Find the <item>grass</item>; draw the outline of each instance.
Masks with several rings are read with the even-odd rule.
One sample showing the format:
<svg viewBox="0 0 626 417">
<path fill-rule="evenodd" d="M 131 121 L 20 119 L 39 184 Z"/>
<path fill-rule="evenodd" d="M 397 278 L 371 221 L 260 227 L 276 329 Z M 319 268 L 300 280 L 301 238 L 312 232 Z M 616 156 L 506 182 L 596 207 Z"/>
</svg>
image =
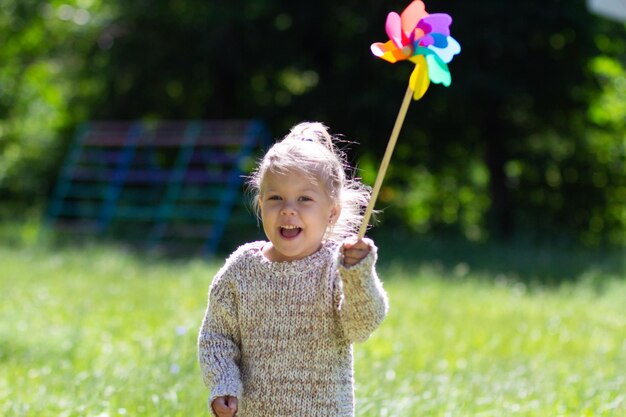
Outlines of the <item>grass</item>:
<svg viewBox="0 0 626 417">
<path fill-rule="evenodd" d="M 524 284 L 495 283 L 471 277 L 448 282 L 435 275 L 425 274 L 416 278 L 400 272 L 388 286 L 394 310 L 375 337 L 376 342 L 365 344 L 357 353 L 357 362 L 372 365 L 359 368 L 359 395 L 362 401 L 361 415 L 388 416 L 626 416 L 625 392 L 626 388 L 626 316 L 624 306 L 626 287 L 625 282 L 611 281 L 601 292 L 584 282 L 555 289 L 527 288 Z"/>
<path fill-rule="evenodd" d="M 625 416 L 626 412 L 626 283 L 621 273 L 590 266 L 569 279 L 547 285 L 507 273 L 503 265 L 497 272 L 477 267 L 470 259 L 455 263 L 436 262 L 381 262 L 380 272 L 391 300 L 390 315 L 369 341 L 355 347 L 357 413 L 358 417 L 391 416 Z M 204 391 L 196 358 L 196 335 L 206 304 L 206 291 L 220 261 L 187 260 L 171 261 L 128 254 L 119 249 L 87 245 L 81 248 L 50 249 L 36 244 L 0 245 L 0 416 L 207 416 Z M 381 256 L 394 251 L 381 249 Z"/>
</svg>

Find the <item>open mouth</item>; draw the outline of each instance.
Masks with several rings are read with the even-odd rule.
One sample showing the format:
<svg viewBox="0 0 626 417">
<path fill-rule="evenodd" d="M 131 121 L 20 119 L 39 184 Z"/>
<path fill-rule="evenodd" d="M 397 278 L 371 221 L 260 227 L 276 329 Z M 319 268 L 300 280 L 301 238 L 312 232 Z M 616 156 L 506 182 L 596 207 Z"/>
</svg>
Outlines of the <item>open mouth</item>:
<svg viewBox="0 0 626 417">
<path fill-rule="evenodd" d="M 298 236 L 302 230 L 302 228 L 295 226 L 291 225 L 287 225 L 285 226 L 281 226 L 280 229 L 280 234 L 283 238 L 290 239 L 294 238 Z"/>
</svg>

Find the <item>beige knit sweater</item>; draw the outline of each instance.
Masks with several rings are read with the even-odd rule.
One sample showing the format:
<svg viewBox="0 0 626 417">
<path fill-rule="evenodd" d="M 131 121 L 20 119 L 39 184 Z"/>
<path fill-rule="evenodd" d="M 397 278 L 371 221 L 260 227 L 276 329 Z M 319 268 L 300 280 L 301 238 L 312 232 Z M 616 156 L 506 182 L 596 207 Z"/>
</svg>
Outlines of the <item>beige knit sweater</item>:
<svg viewBox="0 0 626 417">
<path fill-rule="evenodd" d="M 388 306 L 387 297 L 374 269 L 378 251 L 374 245 L 367 257 L 351 268 L 343 267 L 339 261 L 339 244 L 328 240 L 319 251 L 303 259 L 289 262 L 271 262 L 260 252 L 265 242 L 255 242 L 244 245 L 232 254 L 214 278 L 209 291 L 209 302 L 199 335 L 198 352 L 203 379 L 210 391 L 208 407 L 216 397 L 228 395 L 238 397 L 239 417 L 354 417 L 354 401 L 352 343 L 366 340 L 385 317 Z"/>
</svg>

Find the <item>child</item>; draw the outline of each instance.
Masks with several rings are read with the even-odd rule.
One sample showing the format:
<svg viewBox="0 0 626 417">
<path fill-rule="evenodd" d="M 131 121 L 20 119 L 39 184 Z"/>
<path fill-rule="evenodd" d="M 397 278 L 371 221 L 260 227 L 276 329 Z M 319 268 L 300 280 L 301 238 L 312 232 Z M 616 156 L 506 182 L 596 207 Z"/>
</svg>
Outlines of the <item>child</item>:
<svg viewBox="0 0 626 417">
<path fill-rule="evenodd" d="M 211 284 L 208 305 L 199 335 L 199 358 L 203 379 L 210 391 L 209 407 L 215 416 L 262 417 L 341 417 L 354 416 L 354 400 L 352 343 L 366 340 L 385 317 L 388 306 L 387 298 L 375 270 L 377 248 L 370 239 L 357 240 L 354 236 L 369 198 L 369 190 L 357 181 L 345 177 L 345 156 L 335 146 L 325 126 L 319 123 L 301 123 L 269 150 L 249 181 L 267 240 L 244 244 L 230 256 Z"/>
</svg>

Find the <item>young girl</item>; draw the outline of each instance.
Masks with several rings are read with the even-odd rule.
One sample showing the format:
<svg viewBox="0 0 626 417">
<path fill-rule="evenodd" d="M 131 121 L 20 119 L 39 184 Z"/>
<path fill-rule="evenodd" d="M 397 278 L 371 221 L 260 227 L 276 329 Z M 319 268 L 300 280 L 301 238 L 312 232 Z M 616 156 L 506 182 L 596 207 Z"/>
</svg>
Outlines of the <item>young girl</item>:
<svg viewBox="0 0 626 417">
<path fill-rule="evenodd" d="M 259 241 L 243 245 L 230 256 L 211 284 L 208 305 L 199 335 L 199 358 L 203 379 L 210 391 L 209 407 L 215 416 L 262 417 L 343 417 L 354 416 L 354 401 L 352 343 L 366 340 L 384 318 L 388 307 L 387 298 L 375 270 L 377 248 L 370 239 L 357 240 L 354 236 L 360 223 L 362 211 L 369 199 L 369 190 L 357 181 L 346 177 L 344 155 L 335 146 L 325 126 L 319 123 L 303 123 L 294 127 L 288 135 L 269 150 L 249 180 L 268 241 Z"/>
</svg>

